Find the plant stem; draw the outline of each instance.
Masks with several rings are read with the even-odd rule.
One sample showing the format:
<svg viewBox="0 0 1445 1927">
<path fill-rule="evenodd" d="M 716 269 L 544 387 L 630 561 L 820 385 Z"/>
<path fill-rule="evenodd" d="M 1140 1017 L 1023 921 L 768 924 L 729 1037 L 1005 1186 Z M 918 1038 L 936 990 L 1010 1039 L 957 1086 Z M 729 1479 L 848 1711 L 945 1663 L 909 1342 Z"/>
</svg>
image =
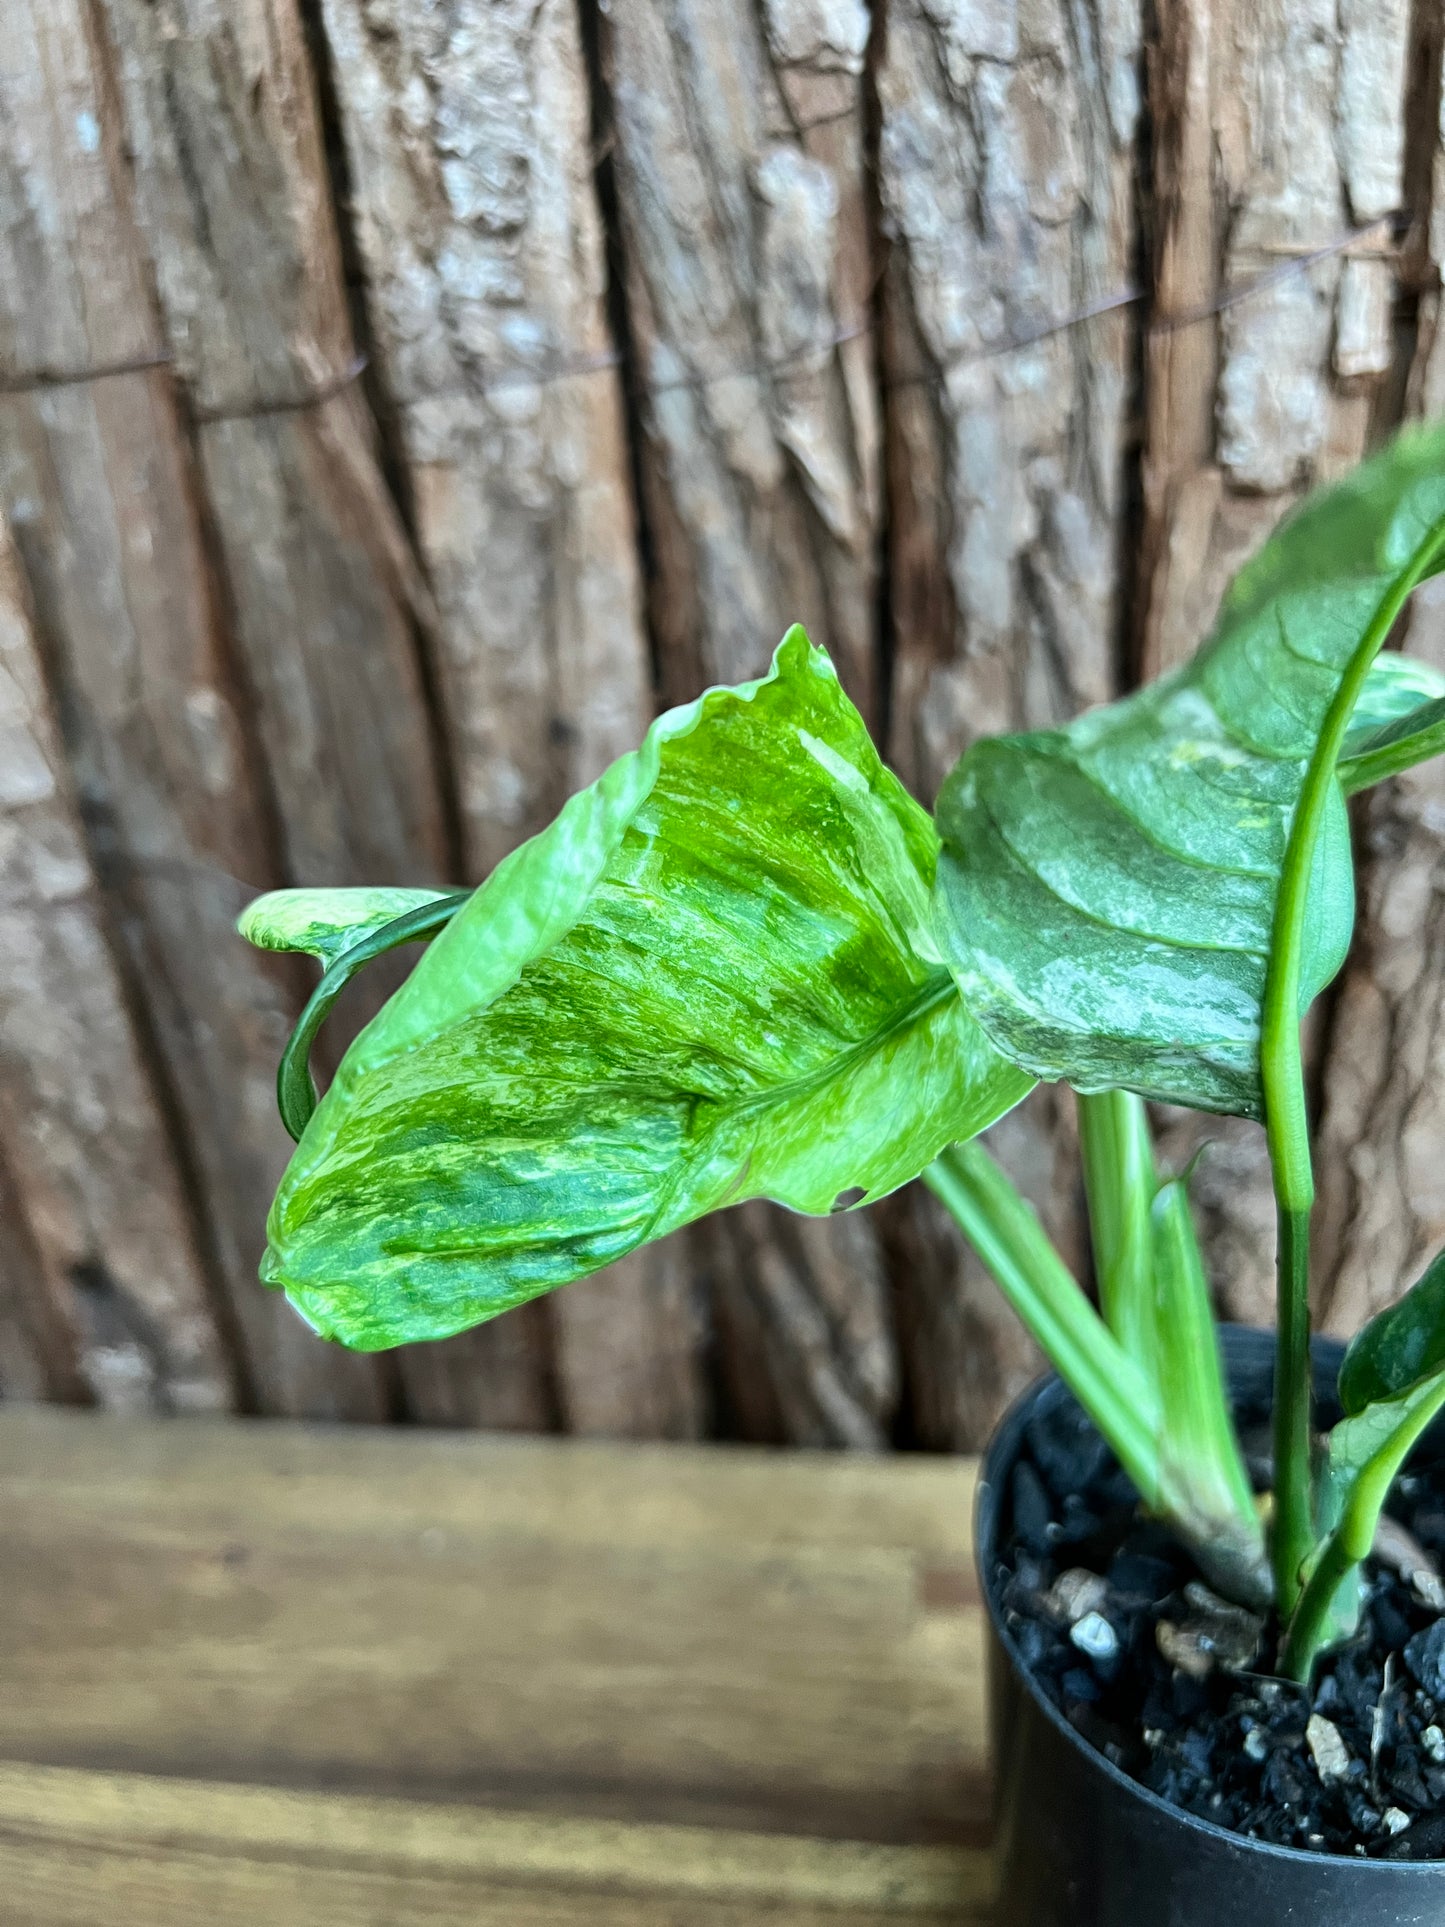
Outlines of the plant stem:
<svg viewBox="0 0 1445 1927">
<path fill-rule="evenodd" d="M 1264 1539 L 1225 1390 L 1206 1277 L 1183 1180 L 1159 1186 L 1145 1104 L 1137 1095 L 1118 1089 L 1078 1096 L 1078 1115 L 1100 1303 L 1107 1325 L 1149 1379 L 1161 1410 L 1159 1512 L 1175 1521 L 1213 1586 L 1241 1603 L 1257 1608 L 1272 1604 L 1274 1588 Z"/>
<path fill-rule="evenodd" d="M 953 1215 L 1012 1306 L 1109 1444 L 1148 1508 L 1154 1509 L 1159 1498 L 1158 1400 L 1151 1384 L 1106 1326 L 1057 1253 L 1033 1211 L 988 1153 L 976 1141 L 948 1148 L 923 1174 L 923 1180 Z"/>
<path fill-rule="evenodd" d="M 1242 1465 L 1236 1482 L 1220 1476 L 1217 1458 L 1237 1449 L 1222 1389 L 1202 1272 L 1197 1282 L 1204 1311 L 1204 1336 L 1192 1371 L 1202 1383 L 1212 1365 L 1221 1435 L 1209 1436 L 1217 1457 L 1203 1466 L 1193 1451 L 1166 1460 L 1170 1418 L 1155 1380 L 1122 1347 L 1065 1266 L 1031 1208 L 977 1141 L 951 1147 L 922 1174 L 925 1181 L 951 1212 L 1010 1303 L 1095 1424 L 1135 1486 L 1146 1509 L 1169 1523 L 1215 1585 L 1247 1605 L 1267 1605 L 1271 1593 L 1268 1564 Z"/>
<path fill-rule="evenodd" d="M 348 983 L 366 963 L 405 943 L 431 939 L 449 923 L 473 893 L 459 891 L 418 906 L 379 928 L 335 958 L 318 981 L 288 1041 L 279 1064 L 277 1082 L 278 1105 L 284 1125 L 294 1141 L 299 1141 L 319 1101 L 310 1070 L 310 1050 L 325 1020 Z"/>
<path fill-rule="evenodd" d="M 1278 1210 L 1278 1318 L 1273 1425 L 1275 1484 L 1274 1562 L 1276 1595 L 1282 1617 L 1288 1618 L 1299 1596 L 1300 1574 L 1315 1541 L 1310 1451 L 1312 1392 L 1308 1259 L 1310 1208 L 1292 1209 L 1280 1203 Z"/>
<path fill-rule="evenodd" d="M 1289 1628 L 1280 1663 L 1285 1676 L 1308 1684 L 1321 1643 L 1323 1630 L 1337 1592 L 1358 1560 L 1349 1549 L 1341 1530 L 1337 1528 L 1326 1538 L 1314 1567 L 1299 1597 Z"/>
<path fill-rule="evenodd" d="M 1388 636 L 1410 592 L 1430 568 L 1445 541 L 1445 522 L 1436 522 L 1388 590 L 1347 665 L 1310 758 L 1290 830 L 1277 901 L 1262 1015 L 1261 1062 L 1266 1124 L 1278 1215 L 1278 1322 L 1274 1428 L 1276 1488 L 1275 1575 L 1280 1611 L 1288 1616 L 1299 1597 L 1300 1574 L 1314 1540 L 1310 1462 L 1309 1223 L 1314 1194 L 1300 1039 L 1301 972 L 1310 883 L 1319 832 L 1330 798 L 1340 749 L 1369 667 Z"/>
</svg>

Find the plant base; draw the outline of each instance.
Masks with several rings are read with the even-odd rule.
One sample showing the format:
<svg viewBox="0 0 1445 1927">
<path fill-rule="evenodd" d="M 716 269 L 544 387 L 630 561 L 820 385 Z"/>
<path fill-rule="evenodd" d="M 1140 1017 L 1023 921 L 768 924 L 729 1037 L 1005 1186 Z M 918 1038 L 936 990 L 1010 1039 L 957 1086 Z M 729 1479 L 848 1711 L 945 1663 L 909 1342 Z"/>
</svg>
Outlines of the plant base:
<svg viewBox="0 0 1445 1927">
<path fill-rule="evenodd" d="M 1356 1701 L 1376 1670 L 1380 1725 L 1323 1692 L 1337 1714 L 1304 1736 L 1313 1707 L 1257 1674 L 1194 1680 L 1160 1662 L 1152 1596 L 1173 1595 L 1170 1624 L 1190 1618 L 1179 1591 L 1189 1575 L 1153 1527 L 1133 1528 L 1131 1495 L 1064 1387 L 1053 1379 L 1026 1396 L 1006 1418 L 989 1452 L 980 1493 L 977 1544 L 991 1623 L 990 1699 L 997 1760 L 997 1827 L 1003 1927 L 1135 1927 L 1154 1919 L 1178 1927 L 1273 1927 L 1280 1922 L 1445 1925 L 1445 1863 L 1391 1858 L 1398 1853 L 1444 1855 L 1428 1793 L 1403 1805 L 1410 1770 L 1439 1771 L 1419 1744 L 1420 1721 L 1432 1708 L 1401 1652 L 1391 1660 L 1392 1692 L 1383 1694 L 1383 1660 L 1362 1648 L 1337 1662 Z M 1267 1334 L 1232 1330 L 1223 1335 L 1231 1391 L 1246 1431 L 1268 1420 L 1273 1345 Z M 1056 1594 L 1051 1612 L 1028 1610 L 1038 1597 L 1030 1579 L 1053 1586 L 1063 1572 L 1103 1571 L 1112 1558 L 1116 1583 L 1095 1622 L 1069 1631 Z M 1219 1809 L 1275 1839 L 1252 1839 L 1180 1807 L 1130 1776 L 1128 1769 L 1206 1809 L 1220 1791 Z M 1401 1647 L 1432 1622 L 1425 1606 L 1389 1621 L 1389 1598 L 1380 1600 L 1387 1633 Z M 1327 1404 L 1339 1348 L 1318 1346 L 1316 1364 L 1320 1401 Z M 1094 1504 L 1055 1503 L 1043 1474 L 1052 1471 L 1058 1492 L 1086 1484 Z M 1313 1747 L 1342 1772 L 1323 1779 Z M 1331 1760 L 1330 1731 L 1343 1734 L 1344 1757 Z"/>
</svg>

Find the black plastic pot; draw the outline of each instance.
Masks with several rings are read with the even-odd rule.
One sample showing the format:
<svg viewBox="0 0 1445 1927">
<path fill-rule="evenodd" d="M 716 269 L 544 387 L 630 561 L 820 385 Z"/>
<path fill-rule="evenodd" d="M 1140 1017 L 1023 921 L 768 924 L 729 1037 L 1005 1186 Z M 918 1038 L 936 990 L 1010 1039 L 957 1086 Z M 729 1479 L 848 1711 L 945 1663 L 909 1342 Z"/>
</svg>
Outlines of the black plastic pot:
<svg viewBox="0 0 1445 1927">
<path fill-rule="evenodd" d="M 1044 1403 L 1072 1399 L 1057 1377 L 1031 1389 L 1006 1415 L 987 1453 L 977 1503 L 976 1546 L 989 1623 L 989 1699 L 996 1772 L 995 1845 L 1000 1877 L 996 1927 L 1310 1927 L 1445 1927 L 1445 1862 L 1391 1862 L 1314 1854 L 1251 1841 L 1173 1807 L 1126 1776 L 1078 1735 L 1032 1680 L 1004 1623 L 995 1582 L 1003 1503 L 1030 1416 Z M 1263 1415 L 1271 1403 L 1273 1335 L 1228 1327 L 1222 1334 L 1225 1365 L 1237 1409 Z M 1316 1394 L 1323 1412 L 1329 1414 L 1341 1348 L 1326 1341 L 1315 1341 Z M 1422 1449 L 1441 1451 L 1438 1432 Z"/>
</svg>

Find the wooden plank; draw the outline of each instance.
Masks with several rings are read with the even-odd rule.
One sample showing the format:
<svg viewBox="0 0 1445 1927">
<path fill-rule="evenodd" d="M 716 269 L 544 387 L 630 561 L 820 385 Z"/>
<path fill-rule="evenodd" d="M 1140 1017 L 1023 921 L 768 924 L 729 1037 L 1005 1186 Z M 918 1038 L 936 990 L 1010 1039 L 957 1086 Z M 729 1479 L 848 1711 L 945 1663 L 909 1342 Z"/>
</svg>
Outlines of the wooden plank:
<svg viewBox="0 0 1445 1927">
<path fill-rule="evenodd" d="M 84 1389 L 100 1403 L 122 1409 L 217 1409 L 232 1402 L 228 1368 L 166 1129 L 134 1030 L 48 701 L 18 560 L 0 526 L 0 1146 L 36 1258 L 43 1301 L 30 1307 L 33 1328 L 52 1332 L 50 1376 L 59 1395 Z"/>
<path fill-rule="evenodd" d="M 888 390 L 888 477 L 894 674 L 890 758 L 926 801 L 962 749 L 979 734 L 1053 723 L 1118 691 L 1126 447 L 1136 335 L 1127 311 L 1056 327 L 1129 284 L 1133 273 L 1140 8 L 1050 1 L 1023 16 L 1010 8 L 939 9 L 923 0 L 889 0 L 878 72 L 880 196 L 885 240 L 883 371 Z M 890 1222 L 914 1428 L 925 1442 L 954 1447 L 980 1443 L 1003 1402 L 1037 1366 L 1031 1348 L 932 1200 L 918 1193 L 893 1206 Z M 1085 1252 L 1068 1099 L 1042 1092 L 995 1134 L 1006 1161 L 1071 1259 Z"/>
<path fill-rule="evenodd" d="M 978 1849 L 882 1846 L 692 1828 L 601 1823 L 368 1798 L 159 1779 L 151 1776 L 0 1766 L 0 1870 L 10 1906 L 36 1927 L 72 1921 L 84 1901 L 86 1925 L 193 1920 L 337 1923 L 384 1918 L 479 1923 L 634 1922 L 643 1927 L 686 1921 L 708 1927 L 766 1919 L 857 1927 L 890 1920 L 983 1921 L 988 1894 L 988 1857 Z"/>
<path fill-rule="evenodd" d="M 237 942 L 232 925 L 243 896 L 277 877 L 264 785 L 210 555 L 206 513 L 172 379 L 165 370 L 104 373 L 163 357 L 168 349 L 153 294 L 150 258 L 133 216 L 131 167 L 100 14 L 74 0 L 50 7 L 0 6 L 0 369 L 0 494 L 32 592 L 37 633 L 94 862 L 115 916 L 133 1009 L 144 1012 L 155 1043 L 150 1065 L 179 1124 L 175 1144 L 189 1161 L 211 1259 L 245 1341 L 249 1393 L 274 1408 L 356 1416 L 381 1409 L 375 1366 L 322 1347 L 254 1279 L 265 1211 L 286 1153 L 273 1096 L 274 1067 L 295 1001 L 290 976 Z"/>
<path fill-rule="evenodd" d="M 177 1420 L 163 1426 L 21 1408 L 0 1414 L 0 1569 L 8 1636 L 0 1662 L 0 1759 L 460 1802 L 542 1813 L 909 1845 L 980 1839 L 984 1776 L 980 1616 L 967 1546 L 973 1471 L 960 1464 L 362 1430 L 343 1433 Z"/>
<path fill-rule="evenodd" d="M 1353 465 L 1398 405 L 1395 320 L 1399 256 L 1387 225 L 1293 274 L 1278 272 L 1404 203 L 1410 9 L 1405 3 L 1260 9 L 1228 0 L 1184 0 L 1161 13 L 1161 36 L 1150 52 L 1150 97 L 1154 120 L 1155 326 L 1148 340 L 1141 621 L 1143 674 L 1157 674 L 1187 657 L 1209 629 L 1225 584 L 1305 490 Z M 1181 1167 L 1204 1138 L 1213 1141 L 1197 1184 L 1210 1267 L 1230 1316 L 1272 1323 L 1274 1214 L 1264 1133 L 1250 1124 L 1173 1114 L 1163 1133 L 1168 1158 Z M 1371 1048 L 1365 1014 L 1347 1001 L 1337 1030 L 1346 1063 L 1357 1048 Z M 1222 304 L 1223 311 L 1179 328 L 1167 323 Z M 1340 1230 L 1331 1218 L 1320 1253 L 1335 1249 Z M 1321 1185 L 1322 1206 L 1332 1214 L 1333 1181 Z M 1339 1057 L 1326 1069 L 1326 1090 L 1339 1075 Z"/>
<path fill-rule="evenodd" d="M 600 9 L 629 316 L 642 407 L 639 454 L 654 566 L 652 613 L 665 694 L 678 701 L 709 682 L 759 674 L 787 624 L 800 619 L 833 654 L 848 689 L 870 717 L 877 709 L 876 591 L 880 524 L 880 433 L 871 330 L 873 281 L 865 179 L 863 69 L 870 22 L 862 0 L 802 6 L 791 0 L 616 0 Z"/>
<path fill-rule="evenodd" d="M 380 17 L 360 0 L 325 0 L 323 15 L 345 141 L 371 330 L 398 426 L 418 544 L 436 600 L 436 665 L 457 780 L 467 872 L 478 878 L 644 733 L 651 695 L 619 383 L 607 328 L 602 236 L 592 179 L 588 95 L 576 17 L 569 0 L 497 6 L 470 0 L 445 12 L 407 0 Z M 697 1345 L 659 1261 L 644 1258 L 405 1367 L 412 1410 L 422 1419 L 617 1432 L 696 1432 L 702 1399 Z"/>
<path fill-rule="evenodd" d="M 0 1670 L 0 1888 L 10 1912 L 36 1927 L 171 1927 L 201 1919 L 314 1927 L 400 1919 L 517 1927 L 882 1927 L 888 1921 L 986 1922 L 990 1906 L 979 1614 L 969 1543 L 974 1468 L 958 1462 L 636 1446 L 193 1420 L 159 1423 L 17 1408 L 0 1413 L 0 1586 L 8 1607 Z"/>
</svg>

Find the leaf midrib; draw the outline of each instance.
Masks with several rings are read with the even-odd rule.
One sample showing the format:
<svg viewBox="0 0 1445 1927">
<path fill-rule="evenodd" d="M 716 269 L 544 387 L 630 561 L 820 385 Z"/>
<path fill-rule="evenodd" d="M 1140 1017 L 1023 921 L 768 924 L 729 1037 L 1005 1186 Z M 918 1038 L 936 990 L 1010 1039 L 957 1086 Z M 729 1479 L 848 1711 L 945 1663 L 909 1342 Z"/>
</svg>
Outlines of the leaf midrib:
<svg viewBox="0 0 1445 1927">
<path fill-rule="evenodd" d="M 899 1006 L 872 1032 L 838 1056 L 795 1079 L 733 1100 L 704 1099 L 718 1121 L 732 1123 L 754 1112 L 761 1112 L 803 1099 L 841 1078 L 884 1047 L 891 1039 L 949 999 L 960 995 L 952 974 L 943 968 L 928 977 L 907 1002 Z M 692 1152 L 681 1159 L 663 1186 L 657 1203 L 649 1218 L 642 1242 L 652 1238 L 677 1192 L 708 1149 L 705 1137 Z"/>
</svg>

